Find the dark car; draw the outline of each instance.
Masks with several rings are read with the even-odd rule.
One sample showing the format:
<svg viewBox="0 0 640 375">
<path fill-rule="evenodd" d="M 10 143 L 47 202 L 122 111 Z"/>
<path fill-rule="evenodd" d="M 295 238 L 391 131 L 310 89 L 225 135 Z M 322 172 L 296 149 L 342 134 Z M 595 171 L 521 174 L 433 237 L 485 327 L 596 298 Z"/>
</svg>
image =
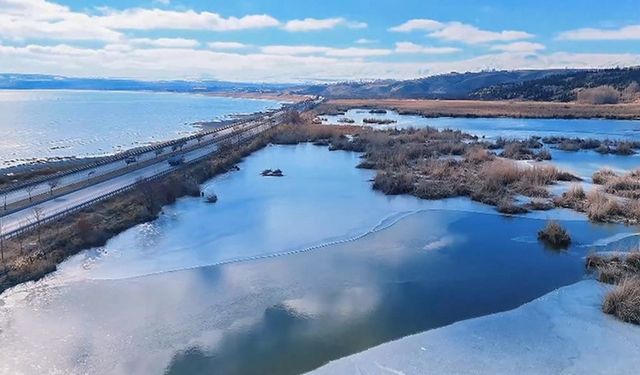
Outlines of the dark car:
<svg viewBox="0 0 640 375">
<path fill-rule="evenodd" d="M 172 166 L 176 166 L 180 165 L 184 163 L 184 156 L 180 155 L 175 155 L 177 156 L 173 156 L 168 159 L 168 163 Z"/>
</svg>

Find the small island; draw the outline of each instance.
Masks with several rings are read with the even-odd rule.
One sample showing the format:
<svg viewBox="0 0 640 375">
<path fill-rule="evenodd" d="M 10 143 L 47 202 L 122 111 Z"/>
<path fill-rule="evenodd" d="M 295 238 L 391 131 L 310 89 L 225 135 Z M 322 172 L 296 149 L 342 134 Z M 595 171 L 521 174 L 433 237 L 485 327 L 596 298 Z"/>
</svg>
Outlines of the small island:
<svg viewBox="0 0 640 375">
<path fill-rule="evenodd" d="M 279 169 L 272 170 L 270 169 L 266 169 L 261 172 L 262 177 L 263 176 L 268 177 L 282 177 L 284 176 L 282 171 Z"/>
<path fill-rule="evenodd" d="M 383 125 L 395 123 L 398 121 L 390 119 L 369 118 L 364 118 L 363 121 L 364 124 L 374 124 Z"/>
</svg>

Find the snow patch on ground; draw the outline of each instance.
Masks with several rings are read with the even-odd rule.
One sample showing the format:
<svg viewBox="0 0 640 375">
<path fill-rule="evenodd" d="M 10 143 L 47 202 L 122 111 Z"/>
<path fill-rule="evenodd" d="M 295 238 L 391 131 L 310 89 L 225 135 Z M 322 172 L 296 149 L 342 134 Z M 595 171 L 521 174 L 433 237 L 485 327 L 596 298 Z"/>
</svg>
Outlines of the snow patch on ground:
<svg viewBox="0 0 640 375">
<path fill-rule="evenodd" d="M 400 339 L 330 363 L 312 372 L 316 375 L 329 374 L 402 374 L 406 375 L 447 374 L 521 374 L 637 374 L 640 364 L 640 327 L 621 322 L 601 312 L 601 300 L 609 287 L 594 280 L 585 280 L 573 285 L 559 289 L 514 310 L 460 322 L 447 326 Z"/>
</svg>

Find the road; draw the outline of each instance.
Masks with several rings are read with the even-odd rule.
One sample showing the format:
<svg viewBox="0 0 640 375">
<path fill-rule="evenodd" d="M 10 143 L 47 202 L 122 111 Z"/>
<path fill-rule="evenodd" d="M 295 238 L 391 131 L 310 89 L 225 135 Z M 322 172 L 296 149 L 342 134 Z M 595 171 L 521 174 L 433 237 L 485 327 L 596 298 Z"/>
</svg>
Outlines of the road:
<svg viewBox="0 0 640 375">
<path fill-rule="evenodd" d="M 0 204 L 5 205 L 10 205 L 17 202 L 27 201 L 32 197 L 49 194 L 53 189 L 53 191 L 62 189 L 68 186 L 93 180 L 97 180 L 106 175 L 128 167 L 135 167 L 135 164 L 139 164 L 156 158 L 160 155 L 166 155 L 173 151 L 171 146 L 166 146 L 135 155 L 135 162 L 130 165 L 123 159 L 112 162 L 59 177 L 55 177 L 43 182 L 8 192 L 1 197 L 2 201 Z M 216 132 L 203 133 L 199 139 L 186 139 L 183 144 L 183 148 L 197 147 L 198 144 L 211 141 L 221 133 L 225 134 L 226 128 Z"/>
<path fill-rule="evenodd" d="M 147 166 L 127 172 L 109 179 L 89 185 L 64 195 L 56 197 L 1 217 L 2 235 L 6 236 L 38 223 L 36 221 L 42 222 L 101 198 L 109 194 L 132 186 L 141 180 L 164 174 L 180 167 L 172 166 L 165 160 L 160 160 Z M 220 141 L 230 137 L 236 142 L 253 136 L 272 127 L 280 121 L 286 112 L 283 110 L 257 120 L 220 130 L 214 133 L 207 134 L 200 142 L 193 140 L 192 144 L 185 145 L 185 149 L 194 148 L 183 153 L 186 164 L 205 157 L 213 153 L 217 150 Z M 127 167 L 123 160 L 100 167 L 95 173 L 105 174 Z M 72 184 L 87 178 L 88 171 L 83 173 L 70 175 L 64 180 L 64 184 Z M 147 161 L 156 157 L 155 152 L 151 151 L 152 156 L 144 154 Z M 35 218 L 36 209 L 41 213 L 39 220 Z M 42 184 L 47 188 L 44 192 L 48 192 L 48 186 L 46 182 Z M 19 198 L 22 193 L 16 192 L 15 196 Z M 138 163 L 146 159 L 138 159 Z"/>
</svg>

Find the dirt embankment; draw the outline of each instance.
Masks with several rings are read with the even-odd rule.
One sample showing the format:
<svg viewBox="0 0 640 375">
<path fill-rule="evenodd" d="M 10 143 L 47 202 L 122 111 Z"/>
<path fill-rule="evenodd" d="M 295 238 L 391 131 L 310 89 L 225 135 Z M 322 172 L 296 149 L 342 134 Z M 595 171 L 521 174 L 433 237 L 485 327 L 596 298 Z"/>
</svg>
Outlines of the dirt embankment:
<svg viewBox="0 0 640 375">
<path fill-rule="evenodd" d="M 600 105 L 576 103 L 543 102 L 455 100 L 415 100 L 393 99 L 337 99 L 328 101 L 317 111 L 322 112 L 342 111 L 352 108 L 382 108 L 395 110 L 402 114 L 414 114 L 429 117 L 504 117 L 527 118 L 595 118 L 626 119 L 640 119 L 640 102 L 633 103 Z"/>
</svg>

